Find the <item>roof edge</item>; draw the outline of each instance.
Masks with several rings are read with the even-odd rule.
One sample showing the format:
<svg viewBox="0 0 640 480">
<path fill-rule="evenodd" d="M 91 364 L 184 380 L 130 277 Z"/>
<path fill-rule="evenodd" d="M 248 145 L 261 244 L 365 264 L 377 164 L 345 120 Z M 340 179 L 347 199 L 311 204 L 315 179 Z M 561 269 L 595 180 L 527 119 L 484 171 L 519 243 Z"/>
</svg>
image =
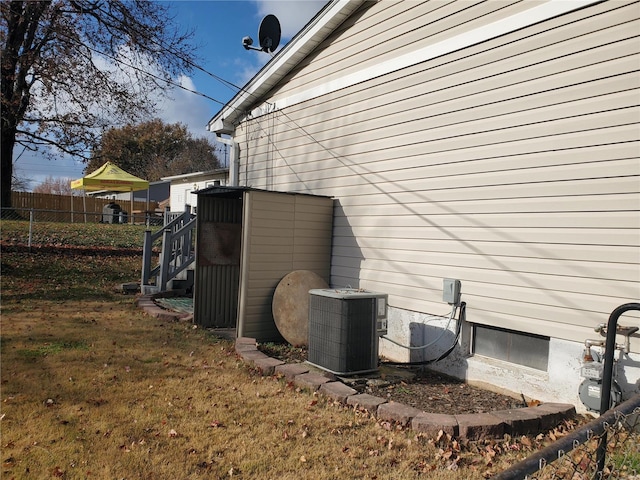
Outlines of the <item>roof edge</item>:
<svg viewBox="0 0 640 480">
<path fill-rule="evenodd" d="M 278 81 L 291 71 L 298 62 L 291 65 L 290 60 L 296 56 L 306 56 L 339 25 L 367 0 L 332 0 L 261 69 L 207 124 L 207 130 L 217 134 L 232 134 L 238 119 L 245 114 L 249 107 L 261 99 L 274 85 Z"/>
<path fill-rule="evenodd" d="M 181 179 L 190 178 L 198 176 L 210 175 L 211 174 L 228 172 L 229 170 L 228 166 L 223 168 L 213 169 L 214 170 L 195 172 L 165 177 L 161 177 L 161 180 L 166 181 L 176 180 Z"/>
</svg>

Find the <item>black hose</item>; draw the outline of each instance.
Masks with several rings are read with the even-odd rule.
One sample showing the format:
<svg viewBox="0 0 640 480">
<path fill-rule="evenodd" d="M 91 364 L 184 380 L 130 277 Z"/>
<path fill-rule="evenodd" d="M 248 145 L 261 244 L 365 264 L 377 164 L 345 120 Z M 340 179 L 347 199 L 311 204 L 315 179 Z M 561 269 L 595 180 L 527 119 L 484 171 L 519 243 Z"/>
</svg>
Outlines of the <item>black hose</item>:
<svg viewBox="0 0 640 480">
<path fill-rule="evenodd" d="M 380 365 L 399 366 L 422 366 L 438 362 L 449 356 L 449 355 L 455 348 L 460 337 L 463 322 L 466 315 L 466 303 L 461 301 L 456 330 L 456 335 L 453 343 L 448 349 L 435 359 L 411 362 L 392 362 L 388 361 L 380 362 Z"/>
</svg>

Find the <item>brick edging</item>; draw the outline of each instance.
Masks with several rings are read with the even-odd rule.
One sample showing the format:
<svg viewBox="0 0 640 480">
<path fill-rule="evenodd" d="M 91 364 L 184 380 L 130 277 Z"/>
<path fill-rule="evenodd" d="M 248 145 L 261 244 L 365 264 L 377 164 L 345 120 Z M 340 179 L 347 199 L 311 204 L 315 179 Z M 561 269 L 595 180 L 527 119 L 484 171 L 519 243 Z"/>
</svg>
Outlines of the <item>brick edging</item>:
<svg viewBox="0 0 640 480">
<path fill-rule="evenodd" d="M 135 299 L 135 305 L 142 309 L 145 313 L 162 321 L 183 321 L 193 318 L 192 314 L 176 312 L 164 309 L 156 304 L 154 300 L 156 298 L 167 296 L 162 293 L 157 294 L 153 294 L 141 295 Z"/>
<path fill-rule="evenodd" d="M 460 414 L 454 415 L 429 413 L 400 403 L 363 393 L 359 393 L 354 389 L 339 381 L 335 381 L 319 373 L 314 373 L 311 368 L 299 363 L 291 364 L 270 357 L 258 350 L 256 339 L 241 337 L 235 341 L 235 351 L 245 362 L 250 364 L 264 375 L 280 375 L 293 382 L 296 386 L 319 393 L 340 403 L 367 411 L 378 419 L 392 422 L 409 427 L 414 431 L 431 435 L 436 435 L 441 431 L 454 437 L 475 440 L 490 438 L 501 438 L 505 433 L 513 436 L 530 434 L 553 428 L 566 418 L 570 418 L 577 413 L 573 404 L 545 403 L 537 406 L 495 411 L 488 413 Z"/>
</svg>

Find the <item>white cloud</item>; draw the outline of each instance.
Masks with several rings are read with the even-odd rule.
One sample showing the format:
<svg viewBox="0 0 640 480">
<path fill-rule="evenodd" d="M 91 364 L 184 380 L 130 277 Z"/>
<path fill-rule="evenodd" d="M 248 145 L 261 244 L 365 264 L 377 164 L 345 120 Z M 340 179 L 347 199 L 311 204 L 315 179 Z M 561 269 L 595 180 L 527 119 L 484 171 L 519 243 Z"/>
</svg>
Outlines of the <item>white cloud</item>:
<svg viewBox="0 0 640 480">
<path fill-rule="evenodd" d="M 168 98 L 157 100 L 159 112 L 159 118 L 166 123 L 180 123 L 186 126 L 190 133 L 196 137 L 206 136 L 206 125 L 212 116 L 211 110 L 202 96 L 197 95 L 191 92 L 198 91 L 191 78 L 186 76 L 182 76 L 175 81 L 184 88 L 174 86 L 168 94 Z"/>
</svg>

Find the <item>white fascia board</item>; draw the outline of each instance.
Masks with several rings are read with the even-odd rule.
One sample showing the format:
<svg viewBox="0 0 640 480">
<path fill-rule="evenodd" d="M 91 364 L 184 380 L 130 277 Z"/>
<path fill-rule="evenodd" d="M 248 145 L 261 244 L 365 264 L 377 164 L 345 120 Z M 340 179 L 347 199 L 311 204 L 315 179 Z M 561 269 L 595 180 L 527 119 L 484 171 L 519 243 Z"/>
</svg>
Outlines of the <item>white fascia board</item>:
<svg viewBox="0 0 640 480">
<path fill-rule="evenodd" d="M 339 78 L 334 79 L 305 91 L 278 100 L 277 105 L 264 104 L 255 108 L 252 112 L 256 116 L 297 104 L 400 70 L 498 37 L 596 3 L 600 3 L 600 0 L 551 0 L 545 3 L 537 5 L 525 11 L 460 34 L 451 38 L 425 46 L 414 51 Z"/>
<path fill-rule="evenodd" d="M 165 177 L 161 177 L 161 180 L 166 181 L 171 181 L 176 180 L 187 179 L 199 176 L 204 176 L 223 173 L 228 172 L 228 168 L 221 168 L 223 169 L 218 169 L 207 171 L 196 172 L 178 175 Z"/>
<path fill-rule="evenodd" d="M 229 103 L 208 122 L 207 129 L 211 132 L 216 133 L 231 134 L 238 118 L 247 113 L 246 109 L 253 104 L 291 70 L 303 58 L 318 44 L 360 6 L 366 0 L 335 0 L 313 19 L 268 63 L 257 73 Z"/>
</svg>

